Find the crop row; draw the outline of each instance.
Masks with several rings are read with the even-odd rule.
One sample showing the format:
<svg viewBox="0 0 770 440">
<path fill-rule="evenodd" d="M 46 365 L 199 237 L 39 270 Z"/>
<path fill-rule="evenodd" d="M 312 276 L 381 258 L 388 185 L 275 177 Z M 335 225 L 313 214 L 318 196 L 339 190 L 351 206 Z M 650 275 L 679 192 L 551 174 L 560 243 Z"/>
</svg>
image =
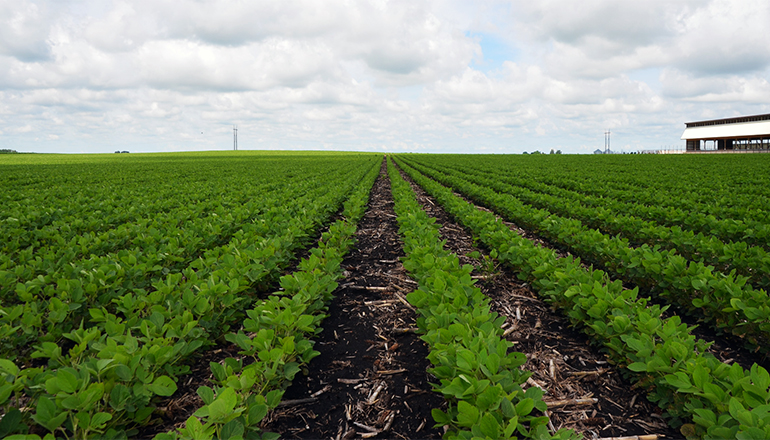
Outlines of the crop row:
<svg viewBox="0 0 770 440">
<path fill-rule="evenodd" d="M 103 165 L 97 168 L 83 164 L 78 167 L 68 168 L 62 173 L 60 167 L 34 171 L 48 183 L 44 189 L 16 184 L 8 186 L 14 189 L 2 195 L 6 200 L 0 206 L 0 224 L 8 233 L 0 236 L 0 252 L 4 255 L 13 256 L 16 251 L 29 249 L 40 254 L 39 248 L 48 246 L 59 247 L 75 239 L 78 247 L 87 247 L 82 251 L 85 256 L 94 253 L 100 256 L 98 242 L 96 252 L 89 252 L 88 245 L 93 241 L 101 242 L 103 248 L 120 245 L 102 234 L 124 225 L 131 230 L 133 222 L 144 223 L 164 220 L 182 225 L 185 219 L 177 218 L 180 210 L 199 216 L 204 216 L 215 207 L 229 210 L 254 198 L 265 192 L 270 192 L 281 187 L 286 173 L 281 170 L 285 167 L 260 157 L 260 161 L 250 160 L 222 162 L 189 163 L 180 159 L 171 164 L 156 160 L 146 165 L 142 162 L 127 164 L 118 169 Z M 343 172 L 351 159 L 342 161 L 329 158 L 319 158 L 313 162 L 297 159 L 293 165 L 303 171 L 302 176 L 308 180 L 314 180 L 329 172 L 331 167 Z M 16 168 L 5 166 L 0 182 L 20 173 Z M 164 229 L 163 224 L 151 226 Z M 85 175 L 87 179 L 76 179 Z M 123 238 L 119 232 L 117 239 Z"/>
<path fill-rule="evenodd" d="M 309 256 L 302 260 L 293 274 L 281 277 L 281 290 L 247 311 L 247 317 L 239 330 L 226 334 L 226 339 L 237 345 L 249 363 L 245 365 L 243 359 L 226 358 L 222 363 L 210 363 L 214 387 L 202 386 L 196 391 L 205 404 L 185 421 L 185 426 L 174 431 L 157 435 L 156 440 L 186 439 L 205 440 L 216 438 L 250 438 L 275 439 L 278 435 L 260 431 L 259 425 L 269 410 L 274 409 L 280 401 L 284 391 L 294 377 L 318 352 L 314 350 L 311 338 L 321 331 L 320 324 L 325 317 L 326 307 L 337 284 L 336 280 L 342 277 L 341 261 L 352 245 L 357 223 L 364 214 L 371 187 L 378 173 L 374 168 L 345 204 L 342 219 L 335 222 L 322 236 L 317 247 L 311 250 Z"/>
<path fill-rule="evenodd" d="M 150 268 L 149 272 L 136 274 L 143 279 L 151 278 L 155 272 L 177 272 L 186 265 L 204 249 L 224 244 L 241 225 L 258 219 L 263 206 L 273 206 L 282 200 L 284 194 L 291 199 L 313 189 L 310 185 L 291 185 L 268 193 L 262 185 L 246 193 L 252 197 L 243 202 L 231 203 L 221 197 L 203 204 L 180 207 L 171 213 L 124 224 L 100 234 L 83 234 L 67 239 L 58 234 L 50 246 L 26 248 L 17 255 L 4 254 L 0 263 L 0 296 L 6 300 L 19 283 L 25 284 L 26 291 L 62 278 L 72 279 L 95 268 L 101 268 L 132 253 Z M 102 286 L 107 290 L 113 286 Z"/>
<path fill-rule="evenodd" d="M 753 195 L 744 194 L 734 189 L 726 194 L 715 194 L 708 189 L 695 185 L 696 191 L 682 191 L 680 187 L 674 184 L 680 182 L 682 177 L 678 176 L 676 181 L 650 187 L 640 187 L 638 180 L 632 183 L 620 182 L 614 182 L 610 185 L 603 182 L 589 183 L 581 182 L 560 176 L 547 175 L 536 181 L 545 184 L 549 184 L 554 187 L 578 193 L 593 201 L 610 200 L 640 205 L 676 208 L 680 211 L 702 213 L 712 215 L 718 219 L 726 220 L 733 219 L 742 221 L 748 219 L 766 223 L 769 216 L 764 208 L 766 201 Z M 676 193 L 672 191 L 672 187 L 677 187 Z M 530 175 L 529 182 L 533 181 Z"/>
<path fill-rule="evenodd" d="M 547 417 L 533 415 L 533 410 L 545 411 L 541 388 L 532 387 L 524 391 L 521 386 L 530 375 L 520 369 L 527 359 L 522 353 L 508 351 L 513 344 L 503 338 L 501 326 L 505 319 L 490 311 L 489 299 L 475 286 L 470 274 L 473 269 L 470 265 L 461 266 L 458 257 L 443 248 L 434 218 L 429 217 L 417 202 L 411 189 L 389 161 L 389 173 L 397 218 L 406 256 L 403 260 L 404 267 L 419 282 L 419 289 L 407 295 L 408 301 L 415 306 L 419 314 L 417 325 L 430 351 L 428 358 L 434 367 L 429 371 L 441 382 L 434 389 L 443 394 L 449 404 L 447 411 L 433 409 L 433 417 L 439 426 L 443 425 L 449 428 L 446 439 L 493 438 L 514 438 L 520 435 L 529 438 L 551 438 L 547 426 Z M 563 430 L 554 434 L 552 438 L 577 438 L 573 431 Z"/>
<path fill-rule="evenodd" d="M 26 212 L 16 213 L 20 218 L 51 206 L 69 209 L 69 216 L 41 228 L 22 225 L 20 219 L 6 213 L 0 219 L 6 232 L 0 239 L 6 241 L 0 248 L 0 270 L 28 264 L 33 270 L 20 271 L 29 279 L 67 265 L 70 261 L 97 256 L 127 248 L 151 246 L 159 234 L 174 237 L 194 226 L 190 222 L 218 224 L 234 223 L 237 227 L 243 221 L 236 217 L 246 204 L 257 205 L 244 214 L 257 215 L 260 199 L 267 195 L 288 190 L 287 184 L 300 179 L 285 180 L 284 174 L 273 169 L 263 169 L 259 162 L 251 162 L 257 166 L 250 172 L 259 174 L 248 178 L 216 177 L 204 181 L 178 182 L 171 189 L 167 187 L 167 175 L 160 173 L 148 183 L 122 184 L 120 188 L 98 187 L 99 195 L 91 195 L 85 200 L 80 199 L 79 192 L 93 188 L 68 187 L 76 196 L 53 202 L 44 200 L 45 192 L 40 195 L 43 200 L 33 199 L 26 200 Z M 335 168 L 334 174 L 348 170 L 349 161 L 325 162 L 311 169 L 303 179 L 304 183 L 313 183 L 317 186 L 321 176 Z M 104 210 L 109 208 L 121 209 L 117 220 Z M 237 166 L 225 172 L 226 175 L 241 171 Z M 293 185 L 288 185 L 300 193 L 311 188 L 297 188 Z M 235 215 L 229 223 L 223 216 Z M 38 267 L 35 260 L 42 260 L 42 267 Z M 51 185 L 57 185 L 57 179 L 52 178 Z M 152 185 L 152 191 L 147 191 L 147 184 Z"/>
<path fill-rule="evenodd" d="M 605 194 L 596 197 L 583 194 L 591 185 L 580 186 L 579 189 L 570 191 L 558 188 L 554 180 L 559 181 L 559 177 L 538 175 L 536 179 L 531 173 L 507 173 L 490 165 L 485 167 L 474 166 L 496 179 L 500 179 L 514 186 L 521 186 L 541 192 L 546 192 L 558 197 L 577 200 L 581 203 L 604 208 L 618 213 L 632 216 L 676 229 L 678 228 L 717 237 L 722 241 L 743 242 L 752 246 L 768 248 L 770 233 L 766 210 L 755 211 L 755 216 L 760 220 L 752 220 L 746 211 L 740 218 L 718 218 L 708 212 L 711 206 L 695 211 L 688 210 L 683 207 L 689 199 L 686 193 L 668 196 L 673 206 L 643 203 L 637 200 L 616 200 Z M 459 164 L 458 161 L 429 161 L 441 165 L 441 169 L 469 170 L 468 166 Z M 637 197 L 643 199 L 646 189 L 636 188 Z M 551 181 L 554 185 L 546 185 L 540 180 Z"/>
<path fill-rule="evenodd" d="M 752 155 L 746 156 L 634 156 L 618 157 L 562 156 L 553 160 L 532 160 L 519 156 L 480 156 L 473 156 L 469 163 L 483 163 L 501 171 L 524 175 L 533 180 L 569 186 L 578 191 L 607 198 L 615 198 L 644 204 L 670 206 L 711 214 L 717 217 L 732 218 L 744 209 L 759 212 L 764 211 L 770 196 L 763 170 L 767 167 L 767 158 Z M 675 203 L 679 199 L 687 200 L 681 205 Z M 448 160 L 456 162 L 456 157 Z M 729 214 L 733 207 L 735 213 Z"/>
<path fill-rule="evenodd" d="M 290 263 L 295 252 L 307 242 L 307 236 L 335 212 L 351 191 L 362 184 L 364 175 L 376 171 L 372 160 L 341 182 L 330 180 L 333 190 L 310 205 L 306 204 L 304 213 L 282 212 L 279 205 L 272 209 L 273 215 L 260 219 L 261 227 L 245 227 L 236 234 L 228 245 L 210 250 L 180 273 L 170 274 L 153 284 L 153 290 L 128 292 L 112 301 L 117 310 L 113 313 L 105 307 L 90 307 L 88 326 L 82 324 L 63 334 L 66 343 L 42 342 L 34 347 L 33 358 L 45 361 L 48 365 L 21 367 L 7 359 L 3 363 L 6 383 L 0 404 L 7 408 L 3 423 L 18 422 L 7 432 L 24 431 L 26 426 L 37 424 L 51 432 L 82 438 L 97 436 L 106 431 L 108 436 L 135 435 L 134 427 L 146 424 L 154 410 L 154 396 L 168 396 L 176 390 L 176 379 L 189 371 L 186 360 L 205 346 L 212 344 L 234 324 L 242 320 L 243 311 L 259 303 L 254 295 L 271 284 Z M 20 403 L 35 410 L 20 411 Z"/>
<path fill-rule="evenodd" d="M 3 202 L 0 206 L 0 219 L 12 234 L 0 238 L 0 248 L 5 254 L 14 249 L 36 248 L 56 243 L 60 236 L 68 240 L 75 236 L 93 233 L 98 234 L 128 222 L 140 221 L 149 216 L 153 218 L 181 207 L 196 207 L 220 198 L 226 204 L 230 198 L 237 204 L 240 194 L 227 195 L 221 186 L 213 183 L 232 179 L 229 175 L 234 172 L 239 176 L 245 170 L 231 165 L 225 170 L 214 167 L 195 167 L 194 178 L 185 178 L 180 164 L 166 164 L 162 162 L 153 162 L 146 165 L 142 163 L 118 165 L 110 164 L 49 167 L 37 167 L 30 170 L 18 167 L 4 166 L 0 182 L 14 189 L 2 195 Z M 37 185 L 27 182 L 27 174 L 35 175 L 42 183 Z M 248 185 L 261 184 L 260 177 L 252 176 Z"/>
<path fill-rule="evenodd" d="M 751 285 L 762 288 L 770 288 L 770 253 L 762 247 L 748 245 L 744 242 L 733 242 L 725 243 L 716 237 L 693 232 L 676 226 L 668 227 L 627 214 L 623 207 L 619 207 L 610 200 L 602 199 L 591 206 L 583 206 L 587 198 L 568 191 L 535 192 L 525 187 L 542 187 L 538 182 L 528 182 L 491 172 L 483 173 L 466 171 L 459 167 L 453 167 L 452 172 L 474 183 L 491 188 L 498 192 L 509 194 L 525 203 L 537 208 L 545 209 L 555 214 L 579 220 L 588 227 L 595 228 L 606 234 L 617 234 L 628 239 L 630 243 L 636 246 L 643 244 L 676 252 L 691 260 L 714 266 L 718 271 L 727 274 L 734 270 L 739 274 L 747 278 Z"/>
<path fill-rule="evenodd" d="M 15 352 L 17 347 L 37 342 L 55 342 L 89 316 L 89 311 L 94 308 L 103 309 L 103 313 L 120 314 L 132 317 L 135 312 L 158 300 L 159 283 L 165 287 L 184 276 L 188 280 L 205 279 L 223 257 L 249 245 L 250 238 L 282 236 L 287 231 L 294 231 L 289 241 L 279 242 L 277 256 L 278 261 L 288 260 L 294 248 L 302 246 L 305 236 L 337 206 L 338 200 L 345 193 L 335 192 L 324 194 L 330 187 L 318 187 L 311 181 L 291 187 L 287 186 L 285 195 L 279 190 L 244 206 L 234 217 L 248 219 L 235 234 L 223 232 L 235 228 L 227 222 L 236 220 L 230 215 L 223 216 L 220 224 L 203 223 L 200 228 L 188 227 L 182 235 L 175 228 L 153 236 L 157 241 L 146 246 L 72 263 L 52 272 L 23 283 L 16 283 L 13 297 L 5 296 L 0 319 L 0 331 L 3 336 L 3 356 Z M 253 264 L 250 269 L 243 268 L 249 282 L 241 285 L 270 283 L 270 279 L 259 280 L 264 268 Z M 349 187 L 349 181 L 357 177 L 351 173 L 328 180 L 330 184 Z M 231 241 L 216 247 L 206 246 L 222 239 Z M 285 199 L 303 190 L 309 191 L 302 197 Z M 25 266 L 17 266 L 15 270 L 23 270 Z M 186 272 L 195 271 L 194 276 Z"/>
<path fill-rule="evenodd" d="M 488 187 L 472 183 L 461 177 L 447 174 L 415 164 L 417 169 L 460 192 L 522 226 L 537 232 L 553 242 L 566 247 L 587 260 L 601 265 L 616 276 L 649 291 L 657 293 L 678 304 L 684 310 L 746 340 L 755 347 L 766 350 L 770 345 L 770 306 L 767 293 L 763 290 L 756 290 L 745 284 L 746 278 L 740 276 L 722 274 L 699 262 L 689 262 L 683 257 L 667 250 L 659 250 L 646 245 L 636 248 L 629 247 L 627 240 L 609 236 L 583 226 L 579 220 L 563 218 L 546 211 L 528 206 L 509 194 L 500 194 Z"/>
<path fill-rule="evenodd" d="M 619 281 L 611 281 L 603 271 L 582 268 L 579 260 L 571 257 L 558 258 L 553 250 L 537 246 L 511 230 L 491 213 L 483 211 L 454 195 L 452 191 L 423 175 L 404 161 L 399 161 L 405 171 L 463 225 L 470 229 L 488 248 L 496 250 L 500 259 L 520 274 L 520 278 L 530 281 L 540 294 L 565 313 L 572 323 L 604 346 L 613 363 L 627 368 L 629 376 L 648 392 L 648 398 L 666 410 L 672 426 L 681 426 L 682 433 L 689 437 L 758 439 L 770 437 L 770 415 L 767 410 L 770 399 L 770 376 L 765 369 L 755 365 L 746 371 L 737 364 L 729 365 L 721 362 L 708 352 L 708 343 L 695 338 L 677 316 L 663 319 L 662 314 L 666 308 L 649 304 L 647 299 L 639 298 L 637 289 L 625 290 Z"/>
</svg>

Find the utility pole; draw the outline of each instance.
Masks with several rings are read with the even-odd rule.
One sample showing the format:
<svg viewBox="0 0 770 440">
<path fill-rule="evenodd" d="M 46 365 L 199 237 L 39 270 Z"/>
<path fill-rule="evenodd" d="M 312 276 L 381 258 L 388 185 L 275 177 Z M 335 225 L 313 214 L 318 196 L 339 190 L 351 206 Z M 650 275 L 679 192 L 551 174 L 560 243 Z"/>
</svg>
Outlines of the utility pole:
<svg viewBox="0 0 770 440">
<path fill-rule="evenodd" d="M 609 154 L 610 152 L 610 131 L 609 129 L 604 133 L 605 135 L 605 154 Z"/>
<path fill-rule="evenodd" d="M 236 151 L 238 150 L 237 133 L 237 125 L 235 125 L 233 126 L 234 138 L 234 150 Z"/>
</svg>

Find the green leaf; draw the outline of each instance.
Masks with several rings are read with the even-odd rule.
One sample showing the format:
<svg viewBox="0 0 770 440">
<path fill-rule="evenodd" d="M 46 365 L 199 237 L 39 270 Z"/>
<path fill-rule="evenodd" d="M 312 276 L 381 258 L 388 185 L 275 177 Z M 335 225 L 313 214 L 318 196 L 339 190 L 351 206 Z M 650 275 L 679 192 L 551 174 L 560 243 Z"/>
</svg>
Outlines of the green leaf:
<svg viewBox="0 0 770 440">
<path fill-rule="evenodd" d="M 7 384 L 0 386 L 0 405 L 4 405 L 9 398 L 13 391 L 13 386 L 10 384 Z"/>
<path fill-rule="evenodd" d="M 458 349 L 456 358 L 457 366 L 460 369 L 467 372 L 475 370 L 477 365 L 476 355 L 469 350 L 465 349 Z"/>
<path fill-rule="evenodd" d="M 508 398 L 502 398 L 500 404 L 500 409 L 503 415 L 507 418 L 512 418 L 516 415 L 515 408 L 511 402 Z"/>
<path fill-rule="evenodd" d="M 215 401 L 208 405 L 209 411 L 209 417 L 212 422 L 224 421 L 225 418 L 232 413 L 237 402 L 237 397 L 234 390 L 231 388 L 226 388 L 217 397 Z"/>
<path fill-rule="evenodd" d="M 97 368 L 100 373 L 104 371 L 111 363 L 115 361 L 114 359 L 102 359 L 97 361 Z"/>
<path fill-rule="evenodd" d="M 268 407 L 273 408 L 277 407 L 280 402 L 283 395 L 283 390 L 274 390 L 267 393 L 265 397 Z"/>
<path fill-rule="evenodd" d="M 516 412 L 519 417 L 529 415 L 535 406 L 535 401 L 531 398 L 525 398 L 515 405 Z"/>
<path fill-rule="evenodd" d="M 284 366 L 284 376 L 287 380 L 292 381 L 295 376 L 301 370 L 299 366 L 296 362 L 292 362 L 287 364 Z"/>
<path fill-rule="evenodd" d="M 196 416 L 190 416 L 187 420 L 185 426 L 188 432 L 189 437 L 191 437 L 197 440 L 211 438 L 211 436 L 205 436 L 203 426 Z"/>
<path fill-rule="evenodd" d="M 237 440 L 242 438 L 245 430 L 243 424 L 237 420 L 232 420 L 223 426 L 220 434 L 220 438 L 225 439 Z"/>
<path fill-rule="evenodd" d="M 761 367 L 756 364 L 754 364 L 751 369 L 751 379 L 757 386 L 761 388 L 766 389 L 770 386 L 770 374 L 768 374 L 767 370 Z"/>
<path fill-rule="evenodd" d="M 127 382 L 132 380 L 133 378 L 133 374 L 131 370 L 128 366 L 124 365 L 118 365 L 115 370 L 115 374 L 123 381 Z"/>
<path fill-rule="evenodd" d="M 6 438 L 10 434 L 16 431 L 23 426 L 22 422 L 22 414 L 17 408 L 12 408 L 4 415 L 0 421 L 0 438 Z"/>
<path fill-rule="evenodd" d="M 752 425 L 752 416 L 750 412 L 746 410 L 739 400 L 734 397 L 731 397 L 729 403 L 729 412 L 732 417 L 744 425 Z"/>
<path fill-rule="evenodd" d="M 197 389 L 197 393 L 201 398 L 206 405 L 207 405 L 213 402 L 215 398 L 214 391 L 210 387 L 206 386 L 202 386 Z"/>
<path fill-rule="evenodd" d="M 496 410 L 500 404 L 501 400 L 508 400 L 506 399 L 501 399 L 503 393 L 502 389 L 497 386 L 486 388 L 482 393 L 477 396 L 476 401 L 476 405 L 481 411 Z"/>
<path fill-rule="evenodd" d="M 627 368 L 632 371 L 637 372 L 646 372 L 647 370 L 647 364 L 643 362 L 635 362 L 628 365 Z"/>
<path fill-rule="evenodd" d="M 478 421 L 479 417 L 479 410 L 465 401 L 460 401 L 458 404 L 458 417 L 457 417 L 459 425 L 465 427 L 471 427 Z"/>
<path fill-rule="evenodd" d="M 430 411 L 435 422 L 437 427 L 442 426 L 449 425 L 452 421 L 451 417 L 443 411 L 435 408 Z"/>
<path fill-rule="evenodd" d="M 263 440 L 277 440 L 280 438 L 280 434 L 276 433 L 268 432 L 263 432 L 261 438 Z"/>
<path fill-rule="evenodd" d="M 173 395 L 177 388 L 176 384 L 170 377 L 163 375 L 155 379 L 148 387 L 152 392 L 160 396 L 164 396 L 165 397 Z"/>
<path fill-rule="evenodd" d="M 12 361 L 5 359 L 0 359 L 0 371 L 10 374 L 14 376 L 18 375 L 19 371 L 19 369 Z"/>
<path fill-rule="evenodd" d="M 217 381 L 221 382 L 227 379 L 227 374 L 226 370 L 224 366 L 220 364 L 215 362 L 211 362 L 210 367 L 213 374 Z"/>
<path fill-rule="evenodd" d="M 52 432 L 56 430 L 64 421 L 69 413 L 67 412 L 60 412 L 55 403 L 51 401 L 48 397 L 43 396 L 38 399 L 36 410 L 36 414 L 32 416 L 33 420 L 47 429 Z"/>
<path fill-rule="evenodd" d="M 689 380 L 688 376 L 683 372 L 679 372 L 674 375 L 669 374 L 665 376 L 665 380 L 671 385 L 678 388 L 680 390 L 688 389 L 692 387 L 692 385 Z"/>
<path fill-rule="evenodd" d="M 121 384 L 116 384 L 110 393 L 110 398 L 109 402 L 111 407 L 117 411 L 121 411 L 127 403 L 131 396 L 131 392 L 125 385 Z"/>
<path fill-rule="evenodd" d="M 91 429 L 94 429 L 98 430 L 102 428 L 105 423 L 112 419 L 112 414 L 104 412 L 98 412 L 92 416 L 90 424 Z"/>
<path fill-rule="evenodd" d="M 86 390 L 82 392 L 78 395 L 83 406 L 83 408 L 88 409 L 89 406 L 101 399 L 104 394 L 104 383 L 92 383 Z"/>
<path fill-rule="evenodd" d="M 261 403 L 256 404 L 252 404 L 249 408 L 248 413 L 248 425 L 253 426 L 257 425 L 266 415 L 268 411 L 268 405 Z"/>
<path fill-rule="evenodd" d="M 481 432 L 489 438 L 494 439 L 498 439 L 500 436 L 500 426 L 498 422 L 491 413 L 487 413 L 481 418 L 480 425 Z"/>
<path fill-rule="evenodd" d="M 704 367 L 699 365 L 695 367 L 693 373 L 692 371 L 693 382 L 696 387 L 703 389 L 704 384 L 711 382 L 707 369 Z"/>
<path fill-rule="evenodd" d="M 83 403 L 78 395 L 70 395 L 60 401 L 60 406 L 64 408 L 70 410 L 75 410 L 80 408 Z"/>
<path fill-rule="evenodd" d="M 74 393 L 77 388 L 77 379 L 75 375 L 64 369 L 59 369 L 55 377 L 52 377 L 45 382 L 46 390 L 49 394 L 57 394 L 60 392 L 70 394 Z"/>
</svg>

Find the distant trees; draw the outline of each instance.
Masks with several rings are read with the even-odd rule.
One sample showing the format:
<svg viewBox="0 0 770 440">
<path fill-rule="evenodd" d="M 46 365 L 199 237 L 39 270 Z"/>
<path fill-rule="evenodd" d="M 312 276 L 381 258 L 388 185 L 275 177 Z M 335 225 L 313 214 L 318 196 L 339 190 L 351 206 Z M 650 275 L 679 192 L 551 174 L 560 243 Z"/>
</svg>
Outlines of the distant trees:
<svg viewBox="0 0 770 440">
<path fill-rule="evenodd" d="M 0 154 L 15 154 L 19 153 L 15 150 L 9 149 L 0 149 Z"/>
<path fill-rule="evenodd" d="M 537 150 L 536 150 L 530 153 L 529 153 L 526 151 L 522 152 L 523 155 L 527 155 L 529 154 L 533 155 L 542 154 L 546 154 Z M 562 154 L 562 152 L 561 150 L 557 150 L 551 149 L 549 153 L 547 154 Z"/>
</svg>

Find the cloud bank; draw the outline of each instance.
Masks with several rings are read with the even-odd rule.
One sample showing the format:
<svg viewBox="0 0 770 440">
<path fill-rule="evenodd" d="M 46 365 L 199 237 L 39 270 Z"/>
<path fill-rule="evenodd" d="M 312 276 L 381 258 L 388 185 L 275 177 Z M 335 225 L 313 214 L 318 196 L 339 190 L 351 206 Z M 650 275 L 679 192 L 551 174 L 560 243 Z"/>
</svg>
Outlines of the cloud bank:
<svg viewBox="0 0 770 440">
<path fill-rule="evenodd" d="M 770 4 L 763 0 L 739 0 L 620 2 L 609 0 L 566 1 L 358 0 L 207 1 L 203 0 L 63 1 L 0 0 L 0 148 L 47 152 L 174 151 L 231 148 L 232 126 L 238 124 L 241 149 L 310 149 L 448 152 L 514 152 L 555 149 L 582 154 L 603 146 L 603 132 L 610 127 L 616 148 L 630 150 L 678 144 L 684 121 L 770 112 Z"/>
</svg>

